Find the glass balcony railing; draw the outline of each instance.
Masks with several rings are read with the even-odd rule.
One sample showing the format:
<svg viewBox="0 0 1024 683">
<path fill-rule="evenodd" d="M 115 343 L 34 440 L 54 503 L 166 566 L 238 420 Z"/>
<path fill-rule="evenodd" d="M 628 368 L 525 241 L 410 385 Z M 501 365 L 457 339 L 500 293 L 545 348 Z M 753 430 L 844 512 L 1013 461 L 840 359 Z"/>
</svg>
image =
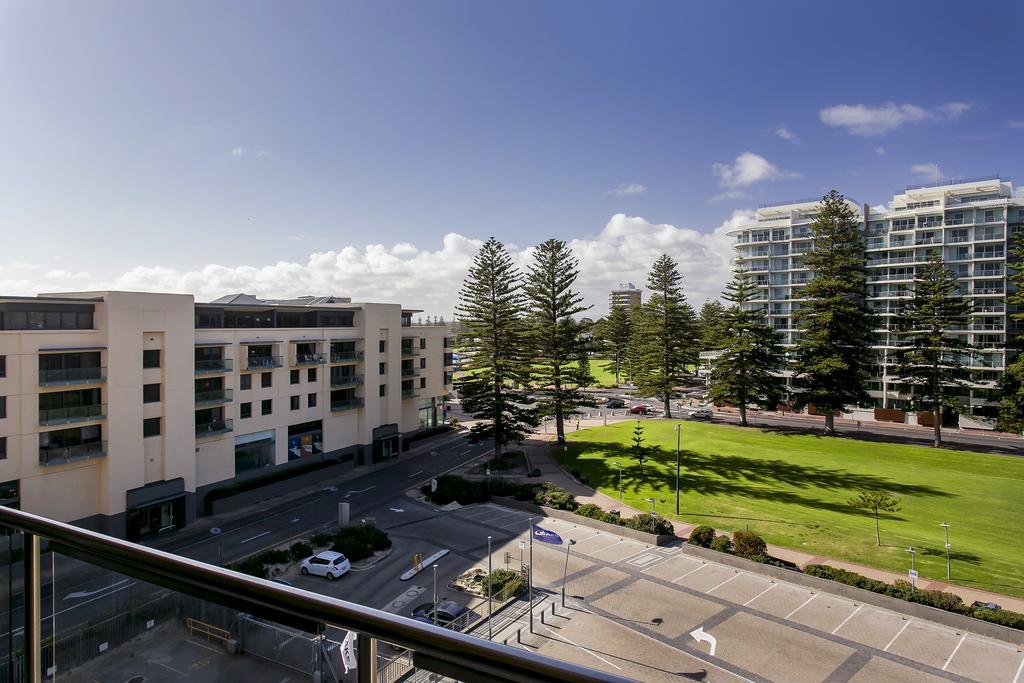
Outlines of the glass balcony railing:
<svg viewBox="0 0 1024 683">
<path fill-rule="evenodd" d="M 86 367 L 84 368 L 50 369 L 39 369 L 39 386 L 59 386 L 102 383 L 106 380 L 106 367 Z"/>
<path fill-rule="evenodd" d="M 219 374 L 233 371 L 233 359 L 209 359 L 207 360 L 195 360 L 195 374 Z"/>
<path fill-rule="evenodd" d="M 330 378 L 330 384 L 331 388 L 340 388 L 362 386 L 364 379 L 362 374 L 352 374 L 350 375 L 332 375 Z"/>
<path fill-rule="evenodd" d="M 157 680 L 161 669 L 146 664 L 179 663 L 178 650 L 199 646 L 208 650 L 184 660 L 190 674 L 198 680 L 278 681 L 286 678 L 354 683 L 443 680 L 504 683 L 519 681 L 586 683 L 624 683 L 629 679 L 555 659 L 479 635 L 446 628 L 284 584 L 247 575 L 182 556 L 125 541 L 9 507 L 0 507 L 0 531 L 11 531 L 23 554 L 23 570 L 11 587 L 10 604 L 18 604 L 21 613 L 6 661 L 0 661 L 4 673 L 14 672 L 14 681 L 69 680 Z M 102 598 L 76 603 L 75 619 L 51 619 L 50 595 L 66 595 L 92 585 L 104 586 Z M 136 513 L 127 522 L 132 535 L 151 536 L 177 527 L 177 517 Z M 224 544 L 225 560 L 241 558 Z M 187 677 L 169 664 L 164 666 L 183 678 Z"/>
<path fill-rule="evenodd" d="M 420 374 L 420 370 L 417 368 L 401 368 L 401 377 L 418 377 Z"/>
<path fill-rule="evenodd" d="M 247 364 L 246 368 L 250 370 L 269 369 L 282 367 L 282 356 L 249 356 L 247 359 Z"/>
<path fill-rule="evenodd" d="M 346 399 L 331 401 L 331 412 L 339 412 L 358 409 L 364 407 L 364 399 L 360 398 L 349 398 L 351 399 Z"/>
<path fill-rule="evenodd" d="M 84 406 L 55 408 L 39 408 L 39 424 L 45 426 L 92 421 L 104 419 L 106 415 L 106 404 L 97 404 Z"/>
<path fill-rule="evenodd" d="M 420 355 L 420 352 L 418 348 L 416 348 L 405 346 L 401 346 L 401 353 L 402 357 L 415 357 Z"/>
<path fill-rule="evenodd" d="M 330 363 L 337 363 L 356 362 L 364 359 L 364 351 L 332 351 L 330 355 Z"/>
<path fill-rule="evenodd" d="M 195 428 L 196 438 L 203 438 L 231 432 L 233 431 L 233 419 L 223 419 L 221 420 L 214 420 L 203 423 L 196 423 Z"/>
<path fill-rule="evenodd" d="M 325 354 L 319 353 L 314 353 L 312 354 L 297 354 L 294 364 L 300 366 L 323 364 L 326 362 L 326 358 Z"/>
<path fill-rule="evenodd" d="M 72 462 L 97 458 L 107 456 L 107 441 L 100 441 L 61 447 L 39 446 L 39 464 L 43 466 L 51 466 L 65 464 Z"/>
<path fill-rule="evenodd" d="M 195 393 L 195 405 L 211 405 L 231 402 L 233 398 L 233 393 L 231 389 L 221 389 L 199 392 Z"/>
<path fill-rule="evenodd" d="M 407 399 L 416 398 L 420 396 L 420 391 L 414 388 L 412 389 L 402 389 L 402 398 Z"/>
</svg>

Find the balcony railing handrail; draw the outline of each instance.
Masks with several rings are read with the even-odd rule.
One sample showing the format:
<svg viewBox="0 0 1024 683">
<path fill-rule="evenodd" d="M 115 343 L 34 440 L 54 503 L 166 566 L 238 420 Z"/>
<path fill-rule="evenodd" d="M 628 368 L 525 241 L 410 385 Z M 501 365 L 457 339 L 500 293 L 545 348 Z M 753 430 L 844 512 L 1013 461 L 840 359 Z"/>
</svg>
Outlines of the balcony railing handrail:
<svg viewBox="0 0 1024 683">
<path fill-rule="evenodd" d="M 207 373 L 218 373 L 229 372 L 233 370 L 233 359 L 227 358 L 219 359 L 199 359 L 195 360 L 195 372 L 200 374 Z"/>
<path fill-rule="evenodd" d="M 39 369 L 39 384 L 43 386 L 53 385 L 92 383 L 100 383 L 105 381 L 107 368 L 103 366 L 92 366 L 80 368 Z"/>
<path fill-rule="evenodd" d="M 364 351 L 331 351 L 330 356 L 331 363 L 362 360 L 364 357 Z"/>
<path fill-rule="evenodd" d="M 106 456 L 107 441 L 95 441 L 66 446 L 39 446 L 39 464 L 45 465 L 58 464 L 63 464 L 80 460 Z"/>
<path fill-rule="evenodd" d="M 195 393 L 195 404 L 229 402 L 231 402 L 233 393 L 231 388 L 221 388 Z"/>
<path fill-rule="evenodd" d="M 39 424 L 87 421 L 105 418 L 107 404 L 101 403 L 80 406 L 51 408 L 39 408 Z"/>
<path fill-rule="evenodd" d="M 344 374 L 340 375 L 330 375 L 330 387 L 335 388 L 349 386 L 354 386 L 362 385 L 364 381 L 364 375 L 360 374 Z"/>
<path fill-rule="evenodd" d="M 383 611 L 254 577 L 76 527 L 12 508 L 0 507 L 0 525 L 59 543 L 61 552 L 137 579 L 224 605 L 280 623 L 316 633 L 322 624 L 330 624 L 415 651 L 414 662 L 453 668 L 449 674 L 457 677 L 468 673 L 467 680 L 524 681 L 552 681 L 625 683 L 628 679 L 498 644 L 484 639 L 422 623 Z M 26 553 L 35 544 L 26 543 Z M 32 563 L 38 568 L 38 558 Z"/>
</svg>

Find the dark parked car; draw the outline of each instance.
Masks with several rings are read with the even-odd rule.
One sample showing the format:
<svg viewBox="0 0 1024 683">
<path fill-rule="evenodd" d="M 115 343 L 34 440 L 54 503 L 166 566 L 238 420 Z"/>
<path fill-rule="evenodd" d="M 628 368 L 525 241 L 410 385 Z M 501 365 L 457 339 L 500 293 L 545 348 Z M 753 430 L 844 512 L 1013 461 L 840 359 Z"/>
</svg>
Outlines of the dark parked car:
<svg viewBox="0 0 1024 683">
<path fill-rule="evenodd" d="M 611 409 L 615 409 L 624 408 L 626 404 L 622 399 L 616 398 L 610 398 L 605 402 L 605 407 Z"/>
<path fill-rule="evenodd" d="M 447 627 L 461 618 L 467 625 L 469 618 L 464 616 L 471 611 L 466 607 L 452 601 L 443 601 L 438 604 L 435 612 L 433 603 L 422 603 L 412 610 L 411 615 L 415 620 L 433 623 L 435 618 L 437 625 Z"/>
</svg>

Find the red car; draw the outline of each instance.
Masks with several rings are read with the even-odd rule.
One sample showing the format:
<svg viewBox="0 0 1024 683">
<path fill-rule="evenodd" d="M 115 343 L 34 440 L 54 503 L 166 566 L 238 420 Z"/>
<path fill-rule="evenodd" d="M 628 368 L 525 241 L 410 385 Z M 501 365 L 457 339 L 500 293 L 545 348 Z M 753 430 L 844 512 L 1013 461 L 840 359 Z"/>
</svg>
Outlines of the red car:
<svg viewBox="0 0 1024 683">
<path fill-rule="evenodd" d="M 642 415 L 654 414 L 657 410 L 654 406 L 648 405 L 637 405 L 629 408 L 629 413 L 633 414 Z"/>
</svg>

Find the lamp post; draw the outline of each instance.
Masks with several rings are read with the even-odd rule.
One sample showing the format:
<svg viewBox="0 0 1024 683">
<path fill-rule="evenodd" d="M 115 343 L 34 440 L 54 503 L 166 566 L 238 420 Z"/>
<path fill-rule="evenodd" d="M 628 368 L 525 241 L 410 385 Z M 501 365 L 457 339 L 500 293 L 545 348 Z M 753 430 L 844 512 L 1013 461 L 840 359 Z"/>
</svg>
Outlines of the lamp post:
<svg viewBox="0 0 1024 683">
<path fill-rule="evenodd" d="M 436 563 L 432 565 L 433 569 L 433 607 L 432 612 L 434 625 L 437 626 L 437 570 L 438 566 Z"/>
<path fill-rule="evenodd" d="M 622 466 L 617 462 L 613 461 L 611 464 L 617 468 L 618 472 L 618 492 L 620 497 L 620 501 L 623 500 L 623 495 L 621 478 L 622 474 Z"/>
<path fill-rule="evenodd" d="M 571 546 L 575 544 L 574 539 L 569 538 L 566 547 L 566 554 L 565 565 L 563 573 L 563 579 L 561 593 L 561 599 L 562 607 L 565 608 L 565 592 L 567 572 L 570 550 Z"/>
<path fill-rule="evenodd" d="M 528 577 L 529 625 L 530 633 L 534 633 L 534 624 L 532 592 L 533 546 L 534 527 L 533 524 L 534 517 L 529 518 L 529 560 Z"/>
<path fill-rule="evenodd" d="M 945 545 L 947 572 L 947 580 L 951 578 L 951 566 L 950 553 L 951 547 L 949 541 L 949 531 L 950 525 L 948 522 L 944 522 L 938 525 L 944 529 L 945 537 Z"/>
<path fill-rule="evenodd" d="M 653 498 L 645 498 L 645 501 L 651 503 L 651 513 L 652 515 L 656 515 L 655 503 L 655 499 Z"/>
<path fill-rule="evenodd" d="M 911 556 L 911 571 L 912 587 L 916 590 L 916 552 L 913 547 L 908 547 L 907 551 Z"/>
<path fill-rule="evenodd" d="M 488 577 L 487 586 L 488 608 L 488 637 L 490 641 L 493 638 L 492 625 L 492 565 L 491 548 L 492 536 L 487 536 L 488 546 Z"/>
<path fill-rule="evenodd" d="M 682 423 L 677 423 L 674 428 L 677 436 L 676 459 L 676 480 L 675 503 L 675 513 L 678 517 L 680 513 L 680 440 Z"/>
</svg>

